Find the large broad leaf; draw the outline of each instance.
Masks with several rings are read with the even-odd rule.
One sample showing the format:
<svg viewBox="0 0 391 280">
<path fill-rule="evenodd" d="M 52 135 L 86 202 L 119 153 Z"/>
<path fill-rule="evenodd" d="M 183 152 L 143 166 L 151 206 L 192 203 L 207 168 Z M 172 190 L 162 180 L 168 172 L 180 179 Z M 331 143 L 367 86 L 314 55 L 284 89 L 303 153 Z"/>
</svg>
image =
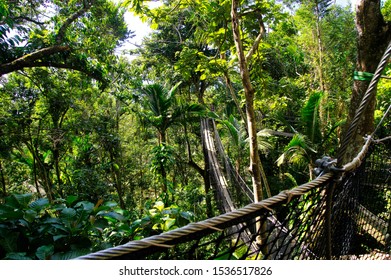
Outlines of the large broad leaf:
<svg viewBox="0 0 391 280">
<path fill-rule="evenodd" d="M 67 260 L 76 258 L 80 256 L 86 255 L 86 254 L 90 253 L 90 250 L 85 248 L 81 249 L 78 249 L 66 252 L 61 252 L 53 254 L 51 258 L 53 260 Z"/>
<path fill-rule="evenodd" d="M 32 258 L 28 257 L 25 252 L 11 252 L 13 253 L 8 253 L 5 258 L 7 260 L 32 260 Z"/>
<path fill-rule="evenodd" d="M 52 228 L 56 230 L 56 232 L 59 232 L 68 234 L 70 232 L 69 228 L 61 224 L 52 224 Z M 61 235 L 63 234 L 58 234 Z"/>
<path fill-rule="evenodd" d="M 27 193 L 29 194 L 14 194 L 5 198 L 5 204 L 15 208 L 23 208 L 27 207 L 31 200 L 33 196 L 31 193 Z"/>
<path fill-rule="evenodd" d="M 155 208 L 160 212 L 163 210 L 165 205 L 164 204 L 162 201 L 158 201 L 154 204 L 154 208 Z"/>
<path fill-rule="evenodd" d="M 25 211 L 24 214 L 23 218 L 28 222 L 31 223 L 35 220 L 37 216 L 37 212 L 35 210 L 29 209 Z"/>
<path fill-rule="evenodd" d="M 39 199 L 34 201 L 29 204 L 29 208 L 30 208 L 38 212 L 44 209 L 48 206 L 49 206 L 49 200 L 46 198 L 41 198 Z"/>
<path fill-rule="evenodd" d="M 97 216 L 99 216 L 103 217 L 111 222 L 124 221 L 125 219 L 126 218 L 122 215 L 115 212 L 109 212 L 107 213 L 98 213 Z"/>
<path fill-rule="evenodd" d="M 186 211 L 182 211 L 181 213 L 180 211 L 180 216 L 185 219 L 189 221 L 193 221 L 194 219 L 194 214 L 192 212 Z"/>
<path fill-rule="evenodd" d="M 77 202 L 78 197 L 73 195 L 71 195 L 66 198 L 66 202 L 68 206 L 72 205 L 76 200 Z"/>
<path fill-rule="evenodd" d="M 176 219 L 171 218 L 167 218 L 165 221 L 163 230 L 165 231 L 169 231 L 169 230 L 173 229 L 174 225 L 175 227 Z"/>
<path fill-rule="evenodd" d="M 0 205 L 0 220 L 20 219 L 23 218 L 24 213 L 23 212 L 23 211 L 19 209 L 15 209 L 14 207 L 7 205 Z"/>
<path fill-rule="evenodd" d="M 39 247 L 36 252 L 36 257 L 41 260 L 45 260 L 50 259 L 51 256 L 54 252 L 54 246 L 52 245 L 45 245 L 40 247 Z"/>
<path fill-rule="evenodd" d="M 77 213 L 75 209 L 71 208 L 64 208 L 61 212 L 60 218 L 68 221 L 72 220 L 76 217 Z"/>
<path fill-rule="evenodd" d="M 98 206 L 98 208 L 95 204 L 94 211 L 96 213 L 102 212 L 110 210 L 118 206 L 118 204 L 116 202 L 112 201 L 108 201 L 106 202 L 105 202 L 101 205 Z"/>
<path fill-rule="evenodd" d="M 3 238 L 0 238 L 0 247 L 2 247 L 4 251 L 9 253 L 17 251 L 17 246 L 18 242 L 17 241 L 20 233 L 16 232 L 12 234 L 10 234 L 8 235 Z"/>
<path fill-rule="evenodd" d="M 104 206 L 113 208 L 118 206 L 118 204 L 116 202 L 112 201 L 108 201 L 103 204 Z"/>
<path fill-rule="evenodd" d="M 63 238 L 67 238 L 69 236 L 67 235 L 61 234 L 59 235 L 54 235 L 53 238 L 54 243 L 55 242 Z"/>
<path fill-rule="evenodd" d="M 74 207 L 74 208 L 78 208 L 81 207 L 85 212 L 89 213 L 93 212 L 95 205 L 93 203 L 86 201 L 80 201 L 82 202 L 78 202 Z"/>
</svg>

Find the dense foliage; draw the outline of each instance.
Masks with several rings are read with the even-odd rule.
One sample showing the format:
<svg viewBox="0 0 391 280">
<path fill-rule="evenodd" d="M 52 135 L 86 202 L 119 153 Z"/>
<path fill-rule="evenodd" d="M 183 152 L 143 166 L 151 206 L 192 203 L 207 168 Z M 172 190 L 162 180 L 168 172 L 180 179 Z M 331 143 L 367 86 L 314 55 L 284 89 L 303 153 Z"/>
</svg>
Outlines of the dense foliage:
<svg viewBox="0 0 391 280">
<path fill-rule="evenodd" d="M 231 1 L 223 0 L 166 0 L 154 8 L 142 1 L 74 0 L 0 1 L 0 196 L 0 259 L 65 259 L 173 229 L 192 221 L 204 219 L 220 213 L 209 178 L 200 131 L 200 118 L 211 117 L 215 119 L 224 147 L 236 170 L 251 185 L 252 178 L 247 169 L 250 163 L 249 152 L 251 144 L 246 118 L 246 94 L 231 23 Z M 325 155 L 335 155 L 347 116 L 356 59 L 356 28 L 351 7 L 341 7 L 330 1 L 239 1 L 240 37 L 252 90 L 258 154 L 262 168 L 262 182 L 267 194 L 273 194 L 311 180 L 315 160 Z M 127 41 L 138 27 L 126 26 L 124 17 L 130 11 L 151 25 L 152 31 L 137 49 L 130 49 Z M 377 123 L 387 110 L 391 96 L 391 81 L 386 78 L 380 82 L 375 117 Z M 390 20 L 389 1 L 385 1 L 383 11 L 385 20 Z"/>
</svg>

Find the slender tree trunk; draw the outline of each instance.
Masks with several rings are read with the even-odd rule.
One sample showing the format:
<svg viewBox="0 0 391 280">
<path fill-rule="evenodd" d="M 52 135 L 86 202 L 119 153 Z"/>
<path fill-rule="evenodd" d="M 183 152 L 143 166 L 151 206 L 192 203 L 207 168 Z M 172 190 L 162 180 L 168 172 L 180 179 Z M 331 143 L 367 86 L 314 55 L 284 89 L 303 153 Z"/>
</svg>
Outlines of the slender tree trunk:
<svg viewBox="0 0 391 280">
<path fill-rule="evenodd" d="M 50 177 L 50 168 L 46 163 L 41 160 L 39 152 L 34 146 L 26 143 L 28 148 L 32 154 L 33 155 L 33 159 L 35 163 L 35 167 L 39 177 L 42 179 L 42 184 L 49 202 L 52 203 L 54 199 L 54 195 L 52 187 L 52 183 Z"/>
<path fill-rule="evenodd" d="M 235 93 L 231 80 L 229 76 L 228 71 L 226 72 L 224 72 L 225 81 L 228 88 L 231 96 L 235 104 L 239 114 L 240 114 L 242 120 L 247 124 L 246 117 L 243 111 L 240 107 L 240 105 Z M 220 53 L 220 58 L 226 60 L 226 56 L 224 53 Z M 246 129 L 247 131 L 247 126 Z"/>
<path fill-rule="evenodd" d="M 319 112 L 320 121 L 319 126 L 320 124 L 320 130 L 323 136 L 324 129 L 327 125 L 328 121 L 328 113 L 326 109 L 328 101 L 328 89 L 327 89 L 324 77 L 324 56 L 325 56 L 322 37 L 321 22 L 321 15 L 319 7 L 319 3 L 315 4 L 316 39 L 318 49 L 317 66 L 317 70 L 319 77 L 319 87 L 323 94 L 323 95 L 320 101 Z"/>
<path fill-rule="evenodd" d="M 33 164 L 32 169 L 33 167 L 34 184 L 39 198 L 40 196 L 41 198 L 41 194 L 39 188 L 39 181 L 37 173 L 36 162 L 35 158 L 33 156 Z"/>
<path fill-rule="evenodd" d="M 324 54 L 322 38 L 321 34 L 320 17 L 320 13 L 318 4 L 315 4 L 315 14 L 316 20 L 315 18 L 316 26 L 316 36 L 318 51 L 318 70 L 319 78 L 320 90 L 323 91 L 325 90 L 324 76 L 323 73 L 323 58 Z"/>
<path fill-rule="evenodd" d="M 357 47 L 358 51 L 357 55 L 356 70 L 363 72 L 374 73 L 387 46 L 391 39 L 391 26 L 390 22 L 386 23 L 381 13 L 380 0 L 358 0 L 356 7 L 356 25 L 358 33 Z M 365 135 L 372 133 L 374 129 L 374 114 L 376 103 L 376 91 L 372 97 L 360 121 L 356 132 L 352 139 L 345 156 L 344 162 L 349 162 L 357 153 L 361 148 Z M 348 119 L 348 124 L 350 124 L 354 117 L 368 86 L 370 81 L 355 80 L 351 98 Z"/>
<path fill-rule="evenodd" d="M 2 186 L 2 197 L 6 197 L 7 196 L 6 185 L 5 177 L 3 169 L 3 164 L 1 159 L 0 162 L 0 178 Z"/>
<path fill-rule="evenodd" d="M 114 174 L 115 186 L 116 189 L 118 194 L 119 204 L 120 202 L 120 207 L 121 209 L 125 209 L 126 207 L 125 202 L 123 198 L 123 188 L 122 183 L 121 174 L 120 170 L 118 170 L 114 167 L 113 166 L 114 171 L 113 169 Z"/>
<path fill-rule="evenodd" d="M 58 189 L 58 193 L 59 193 L 61 197 L 63 197 L 62 182 L 61 177 L 61 173 L 59 163 L 60 159 L 58 158 L 60 157 L 58 148 L 55 147 L 53 150 L 53 154 L 55 169 L 57 179 Z"/>
<path fill-rule="evenodd" d="M 235 43 L 238 59 L 241 77 L 245 93 L 246 115 L 250 147 L 250 163 L 249 170 L 251 174 L 255 202 L 259 201 L 263 199 L 262 181 L 260 169 L 260 160 L 258 152 L 258 145 L 256 129 L 254 106 L 254 99 L 255 91 L 252 86 L 246 58 L 244 52 L 240 34 L 239 18 L 237 12 L 239 0 L 232 0 L 231 16 L 233 31 L 233 36 Z"/>
</svg>

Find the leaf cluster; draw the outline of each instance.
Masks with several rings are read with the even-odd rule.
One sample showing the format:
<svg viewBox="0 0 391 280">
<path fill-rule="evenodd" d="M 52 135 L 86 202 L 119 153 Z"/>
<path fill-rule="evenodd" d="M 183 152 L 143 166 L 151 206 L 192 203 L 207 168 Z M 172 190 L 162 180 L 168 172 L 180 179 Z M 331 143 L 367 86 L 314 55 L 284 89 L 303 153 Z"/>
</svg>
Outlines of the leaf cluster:
<svg viewBox="0 0 391 280">
<path fill-rule="evenodd" d="M 5 259 L 71 259 L 98 249 L 118 244 L 129 232 L 122 232 L 124 228 L 130 229 L 125 226 L 130 217 L 130 213 L 120 209 L 115 202 L 104 202 L 100 200 L 96 204 L 86 201 L 79 201 L 76 196 L 70 196 L 65 199 L 58 199 L 51 205 L 46 197 L 35 200 L 33 194 L 12 194 L 4 199 L 4 203 L 0 204 L 0 258 Z"/>
</svg>

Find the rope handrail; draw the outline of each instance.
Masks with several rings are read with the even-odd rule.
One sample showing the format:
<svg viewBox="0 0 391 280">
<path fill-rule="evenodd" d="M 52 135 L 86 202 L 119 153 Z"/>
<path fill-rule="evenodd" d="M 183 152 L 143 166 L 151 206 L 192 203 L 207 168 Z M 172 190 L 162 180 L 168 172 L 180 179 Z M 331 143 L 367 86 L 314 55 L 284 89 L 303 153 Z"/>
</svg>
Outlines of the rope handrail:
<svg viewBox="0 0 391 280">
<path fill-rule="evenodd" d="M 263 209 L 265 209 L 271 212 L 274 205 L 281 203 L 289 203 L 293 198 L 302 196 L 313 189 L 330 182 L 338 176 L 340 176 L 340 172 L 349 172 L 360 166 L 368 150 L 371 143 L 376 141 L 369 135 L 364 145 L 356 157 L 336 172 L 332 169 L 309 182 L 296 187 L 290 190 L 285 190 L 274 196 L 255 203 L 248 204 L 242 208 L 202 221 L 189 224 L 183 227 L 139 240 L 131 241 L 125 244 L 92 253 L 75 258 L 81 260 L 101 260 L 114 258 L 151 247 L 171 247 L 170 242 L 204 231 L 212 232 L 221 231 L 221 225 L 228 224 L 235 219 L 239 219 L 244 216 L 254 214 Z"/>
<path fill-rule="evenodd" d="M 217 230 L 219 225 L 227 223 L 234 219 L 237 219 L 245 215 L 251 214 L 263 209 L 271 210 L 270 207 L 278 203 L 285 202 L 289 202 L 294 197 L 300 196 L 306 193 L 310 190 L 330 181 L 334 176 L 334 174 L 330 172 L 323 175 L 317 178 L 312 181 L 297 187 L 291 190 L 286 190 L 279 193 L 279 194 L 256 203 L 250 204 L 242 208 L 202 221 L 194 223 L 191 223 L 183 227 L 166 232 L 139 240 L 131 241 L 125 244 L 115 247 L 96 252 L 76 258 L 77 259 L 108 259 L 130 253 L 153 246 L 166 245 L 164 244 L 175 239 L 183 237 L 198 231 L 209 230 Z"/>
</svg>

